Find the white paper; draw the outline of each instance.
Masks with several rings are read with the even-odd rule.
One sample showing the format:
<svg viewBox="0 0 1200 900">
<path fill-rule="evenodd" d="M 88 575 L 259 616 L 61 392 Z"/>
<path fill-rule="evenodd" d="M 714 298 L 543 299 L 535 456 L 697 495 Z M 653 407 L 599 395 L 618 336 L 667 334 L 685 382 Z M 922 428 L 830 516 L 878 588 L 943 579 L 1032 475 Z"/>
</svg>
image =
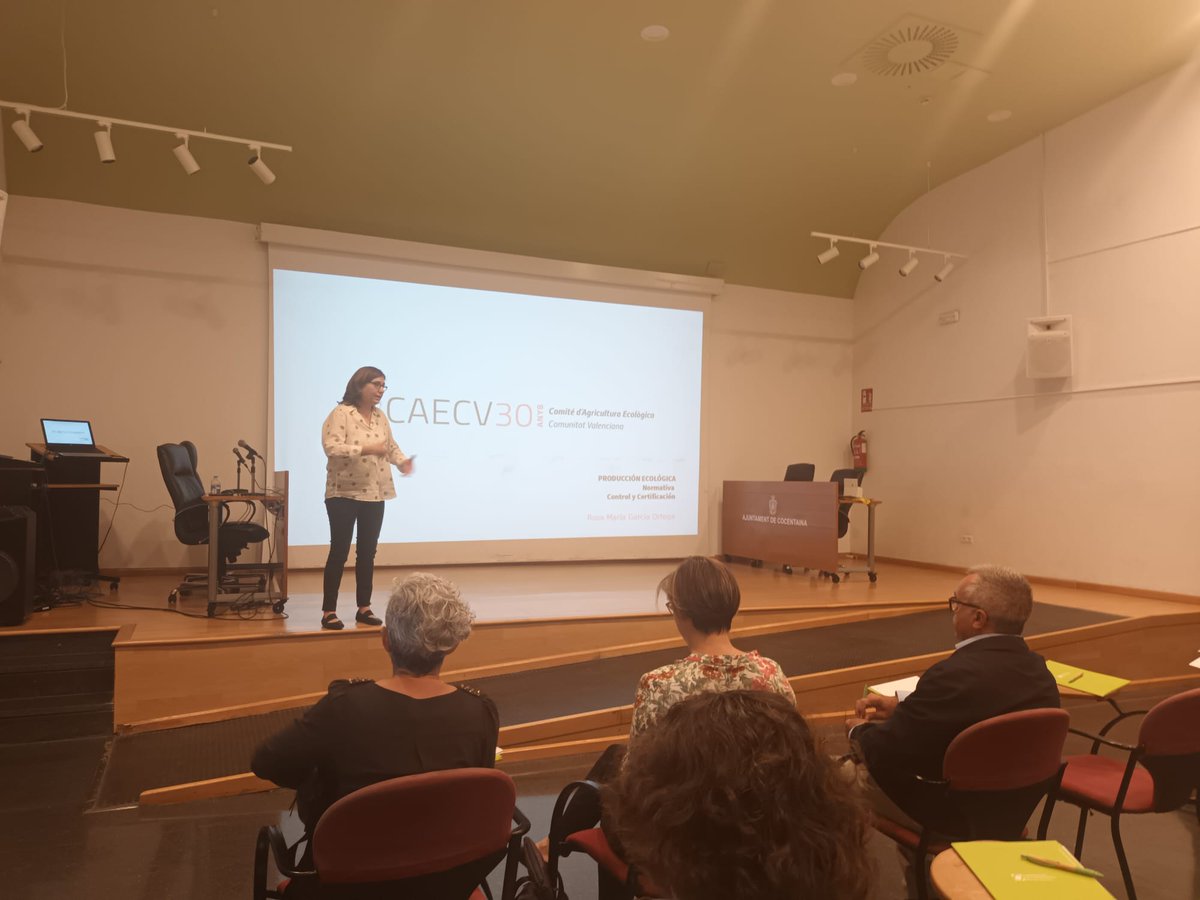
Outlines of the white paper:
<svg viewBox="0 0 1200 900">
<path fill-rule="evenodd" d="M 901 679 L 869 686 L 869 691 L 878 695 L 888 697 L 895 696 L 901 701 L 915 690 L 920 677 L 918 674 Z"/>
</svg>

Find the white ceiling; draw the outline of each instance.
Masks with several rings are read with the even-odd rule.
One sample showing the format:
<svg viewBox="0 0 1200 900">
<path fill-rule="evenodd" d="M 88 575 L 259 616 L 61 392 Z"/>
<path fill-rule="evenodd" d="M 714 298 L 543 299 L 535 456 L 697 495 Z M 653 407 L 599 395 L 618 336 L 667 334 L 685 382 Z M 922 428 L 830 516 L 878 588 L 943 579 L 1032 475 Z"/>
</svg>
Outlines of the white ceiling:
<svg viewBox="0 0 1200 900">
<path fill-rule="evenodd" d="M 29 155 L 11 132 L 12 112 L 3 113 L 8 190 L 13 193 L 251 222 L 274 222 L 481 249 L 723 278 L 737 283 L 850 297 L 859 271 L 847 255 L 822 268 L 812 229 L 872 237 L 920 193 L 1180 64 L 1193 53 L 1200 30 L 1200 6 L 1193 0 L 839 0 L 416 0 L 0 0 L 0 98 L 293 145 L 293 154 L 265 153 L 279 180 L 264 187 L 246 169 L 244 147 L 192 141 L 202 171 L 186 177 L 171 154 L 174 137 L 114 128 L 115 165 L 100 166 L 87 122 L 34 116 L 45 150 Z M 670 39 L 652 43 L 639 37 L 646 25 L 666 25 Z M 841 72 L 858 76 L 850 87 L 830 83 Z M 998 110 L 1012 111 L 1004 122 L 987 121 Z"/>
</svg>

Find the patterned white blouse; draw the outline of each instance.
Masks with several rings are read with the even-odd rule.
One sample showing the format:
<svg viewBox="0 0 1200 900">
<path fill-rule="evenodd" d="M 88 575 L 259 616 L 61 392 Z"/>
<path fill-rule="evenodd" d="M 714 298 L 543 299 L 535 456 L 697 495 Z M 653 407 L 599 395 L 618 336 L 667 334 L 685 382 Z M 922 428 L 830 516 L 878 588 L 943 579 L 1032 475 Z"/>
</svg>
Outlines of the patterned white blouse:
<svg viewBox="0 0 1200 900">
<path fill-rule="evenodd" d="M 655 724 L 673 704 L 703 692 L 720 692 L 738 690 L 752 690 L 779 693 L 794 703 L 795 695 L 779 664 L 754 650 L 744 654 L 726 655 L 693 654 L 675 662 L 648 672 L 641 677 L 635 698 L 630 735 L 630 742 Z"/>
<path fill-rule="evenodd" d="M 394 498 L 396 494 L 390 466 L 402 464 L 408 458 L 395 443 L 387 417 L 378 409 L 374 409 L 369 422 L 363 418 L 355 407 L 339 403 L 325 420 L 322 431 L 322 445 L 327 458 L 327 471 L 326 498 L 342 497 L 366 501 L 381 501 Z M 362 446 L 382 442 L 388 447 L 386 456 L 362 455 Z"/>
</svg>

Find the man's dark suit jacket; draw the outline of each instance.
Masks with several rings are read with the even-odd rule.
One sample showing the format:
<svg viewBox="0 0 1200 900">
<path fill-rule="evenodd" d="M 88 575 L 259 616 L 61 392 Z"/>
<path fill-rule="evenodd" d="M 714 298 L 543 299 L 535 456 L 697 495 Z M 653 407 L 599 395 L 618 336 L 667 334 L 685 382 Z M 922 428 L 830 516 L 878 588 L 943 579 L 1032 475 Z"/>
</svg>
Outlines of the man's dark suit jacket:
<svg viewBox="0 0 1200 900">
<path fill-rule="evenodd" d="M 1030 650 L 1019 635 L 998 635 L 977 640 L 961 648 L 922 675 L 915 691 L 899 704 L 889 719 L 856 727 L 851 734 L 873 779 L 896 804 L 919 821 L 927 819 L 927 810 L 921 809 L 921 793 L 914 786 L 914 775 L 941 778 L 943 756 L 952 739 L 972 724 L 998 715 L 1019 710 L 1060 706 L 1058 687 L 1041 656 Z"/>
</svg>

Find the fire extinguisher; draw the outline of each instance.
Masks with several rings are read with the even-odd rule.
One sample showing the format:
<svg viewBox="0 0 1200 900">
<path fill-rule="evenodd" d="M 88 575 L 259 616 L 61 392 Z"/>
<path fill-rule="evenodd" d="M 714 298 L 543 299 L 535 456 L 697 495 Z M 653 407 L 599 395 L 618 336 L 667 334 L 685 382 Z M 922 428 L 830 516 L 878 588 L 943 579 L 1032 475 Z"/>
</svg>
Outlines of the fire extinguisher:
<svg viewBox="0 0 1200 900">
<path fill-rule="evenodd" d="M 854 468 L 868 469 L 868 446 L 865 431 L 859 431 L 850 441 L 850 447 L 852 455 Z"/>
</svg>

